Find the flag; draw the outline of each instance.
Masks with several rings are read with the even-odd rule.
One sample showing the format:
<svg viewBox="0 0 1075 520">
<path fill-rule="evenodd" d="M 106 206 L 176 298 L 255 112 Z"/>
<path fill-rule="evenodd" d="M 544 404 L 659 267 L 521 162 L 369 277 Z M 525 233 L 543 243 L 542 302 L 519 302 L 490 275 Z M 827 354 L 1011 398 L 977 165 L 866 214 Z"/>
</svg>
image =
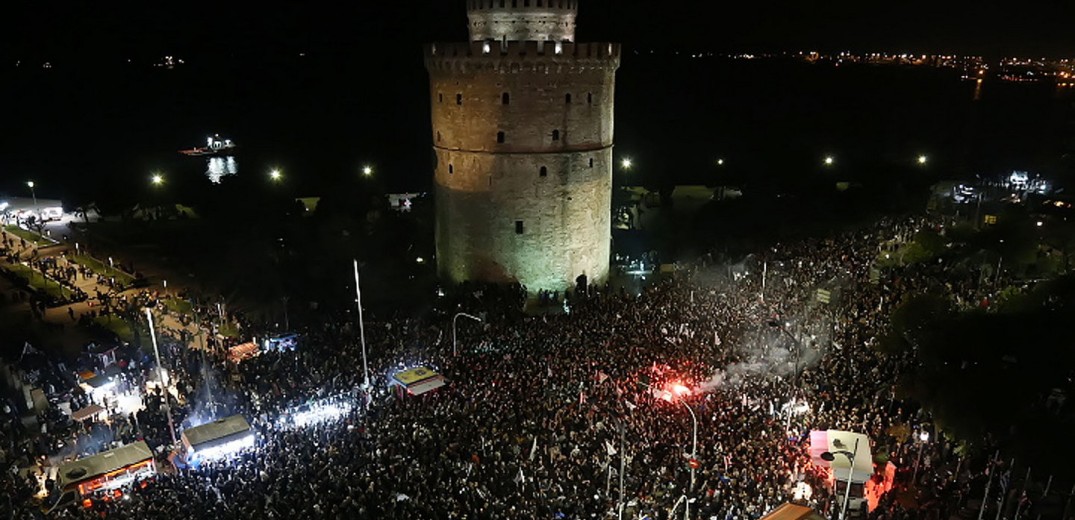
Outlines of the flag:
<svg viewBox="0 0 1075 520">
<path fill-rule="evenodd" d="M 625 401 L 626 406 L 628 407 L 630 411 L 632 411 L 636 409 L 637 407 L 635 404 L 630 401 Z"/>
<path fill-rule="evenodd" d="M 535 435 L 533 442 L 532 447 L 530 451 L 529 458 L 530 461 L 533 461 L 536 455 L 537 449 L 537 439 Z"/>
<path fill-rule="evenodd" d="M 586 400 L 584 392 L 580 390 L 579 399 L 579 405 L 582 405 L 586 403 Z"/>
<path fill-rule="evenodd" d="M 607 440 L 605 442 L 606 449 L 609 456 L 613 456 L 617 454 L 617 452 L 611 442 Z"/>
<path fill-rule="evenodd" d="M 520 466 L 518 473 L 514 479 L 513 480 L 516 484 L 520 484 L 525 483 L 525 477 L 523 473 L 522 469 Z"/>
<path fill-rule="evenodd" d="M 596 379 L 598 383 L 602 383 L 610 377 L 607 374 L 600 370 L 598 370 L 596 375 Z"/>
<path fill-rule="evenodd" d="M 25 342 L 22 352 L 20 356 L 20 362 L 24 356 L 28 354 L 34 355 L 35 354 L 41 354 L 40 351 L 31 346 L 29 342 Z"/>
</svg>

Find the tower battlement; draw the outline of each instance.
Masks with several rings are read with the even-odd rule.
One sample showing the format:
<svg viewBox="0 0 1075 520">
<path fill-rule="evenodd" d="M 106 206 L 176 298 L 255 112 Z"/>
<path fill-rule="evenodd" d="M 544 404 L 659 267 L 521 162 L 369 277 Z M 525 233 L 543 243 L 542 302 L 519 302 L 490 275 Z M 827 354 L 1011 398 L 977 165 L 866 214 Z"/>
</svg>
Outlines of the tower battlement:
<svg viewBox="0 0 1075 520">
<path fill-rule="evenodd" d="M 471 41 L 574 41 L 577 12 L 577 0 L 468 0 L 468 16 Z"/>
<path fill-rule="evenodd" d="M 528 41 L 510 41 L 506 42 L 481 42 L 432 44 L 425 48 L 425 59 L 428 70 L 460 70 L 476 68 L 481 69 L 497 69 L 503 71 L 517 69 L 530 69 L 536 66 L 595 68 L 618 68 L 621 57 L 621 45 L 614 43 L 583 43 Z"/>
<path fill-rule="evenodd" d="M 467 5 L 468 13 L 475 11 L 508 11 L 531 10 L 544 11 L 557 10 L 577 12 L 577 0 L 468 0 Z"/>
</svg>

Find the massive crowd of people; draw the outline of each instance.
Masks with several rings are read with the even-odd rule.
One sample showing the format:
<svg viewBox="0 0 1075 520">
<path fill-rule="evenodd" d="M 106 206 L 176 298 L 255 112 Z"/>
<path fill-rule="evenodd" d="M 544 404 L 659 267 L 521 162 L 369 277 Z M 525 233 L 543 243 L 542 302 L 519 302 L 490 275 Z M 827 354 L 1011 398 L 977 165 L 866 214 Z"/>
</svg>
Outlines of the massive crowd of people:
<svg viewBox="0 0 1075 520">
<path fill-rule="evenodd" d="M 972 306 L 992 289 L 974 277 L 932 266 L 893 270 L 873 279 L 870 271 L 884 243 L 936 222 L 917 219 L 883 222 L 868 229 L 827 238 L 779 244 L 737 264 L 712 255 L 637 294 L 596 288 L 568 293 L 565 313 L 524 315 L 521 288 L 467 287 L 442 299 L 442 312 L 428 319 L 369 320 L 364 329 L 373 388 L 364 391 L 363 354 L 356 324 L 348 317 L 330 317 L 305 329 L 300 347 L 292 352 L 269 352 L 237 364 L 229 362 L 223 347 L 186 338 L 165 340 L 161 354 L 177 384 L 171 410 L 178 427 L 238 413 L 249 419 L 257 433 L 257 448 L 192 469 L 162 471 L 148 487 L 134 490 L 132 499 L 67 510 L 61 516 L 76 518 L 324 518 L 433 519 L 608 518 L 622 506 L 625 518 L 662 519 L 689 506 L 694 519 L 755 520 L 794 496 L 824 512 L 837 508 L 826 473 L 810 463 L 808 444 L 810 430 L 840 429 L 868 434 L 874 454 L 890 454 L 904 484 L 919 453 L 913 437 L 892 434 L 896 425 L 930 432 L 929 417 L 894 398 L 893 382 L 914 364 L 910 357 L 880 355 L 869 345 L 887 325 L 888 314 L 906 295 L 937 288 Z M 144 438 L 153 447 L 169 444 L 168 424 L 162 412 L 163 395 L 150 393 L 142 412 L 111 422 L 115 443 Z M 918 476 L 925 488 L 950 490 L 960 485 L 947 469 L 957 464 L 949 443 L 935 436 Z M 408 397 L 389 388 L 391 373 L 415 366 L 430 366 L 446 376 L 450 384 L 429 394 Z M 347 413 L 329 422 L 297 428 L 285 419 L 293 408 L 326 397 L 354 404 Z M 872 513 L 878 518 L 913 518 L 906 504 L 887 496 Z M 459 355 L 452 356 L 451 316 L 460 311 L 485 318 L 459 330 Z M 34 484 L 6 474 L 1 481 L 9 497 L 28 497 Z M 937 499 L 915 513 L 947 518 L 960 503 Z M 128 368 L 134 385 L 154 377 L 147 359 Z M 13 518 L 34 517 L 34 503 L 25 499 Z M 44 452 L 32 452 L 25 458 L 39 463 Z M 692 416 L 698 416 L 695 449 Z"/>
</svg>

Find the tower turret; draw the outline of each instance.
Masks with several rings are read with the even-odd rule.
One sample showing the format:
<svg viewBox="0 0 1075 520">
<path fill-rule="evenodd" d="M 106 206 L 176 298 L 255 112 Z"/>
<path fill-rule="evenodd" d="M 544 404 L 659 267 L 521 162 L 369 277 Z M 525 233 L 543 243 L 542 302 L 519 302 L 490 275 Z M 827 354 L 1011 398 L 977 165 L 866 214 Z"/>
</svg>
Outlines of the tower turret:
<svg viewBox="0 0 1075 520">
<path fill-rule="evenodd" d="M 564 41 L 573 39 L 576 0 L 469 0 L 473 42 L 432 44 L 426 49 L 425 64 L 429 73 L 435 165 L 437 267 L 446 281 L 519 282 L 531 290 L 566 290 L 580 275 L 597 284 L 607 279 L 610 258 L 614 87 L 621 50 L 619 44 Z M 544 18 L 556 18 L 555 24 L 544 25 Z"/>
<path fill-rule="evenodd" d="M 575 40 L 575 28 L 577 13 L 577 0 L 468 0 L 468 15 L 471 41 L 548 41 L 571 42 Z"/>
</svg>

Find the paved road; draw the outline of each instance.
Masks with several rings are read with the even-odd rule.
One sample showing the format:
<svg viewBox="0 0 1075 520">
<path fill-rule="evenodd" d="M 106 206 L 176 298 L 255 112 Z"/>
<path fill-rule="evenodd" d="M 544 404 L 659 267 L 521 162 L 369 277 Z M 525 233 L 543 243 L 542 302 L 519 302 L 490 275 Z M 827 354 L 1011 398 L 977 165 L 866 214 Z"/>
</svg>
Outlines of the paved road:
<svg viewBox="0 0 1075 520">
<path fill-rule="evenodd" d="M 101 309 L 101 303 L 96 294 L 111 294 L 116 298 L 125 296 L 134 297 L 141 289 L 128 289 L 117 291 L 105 284 L 99 283 L 94 275 L 84 276 L 80 274 L 73 284 L 90 296 L 89 300 L 46 309 L 43 320 L 55 326 L 62 326 L 63 336 L 70 336 L 70 340 L 80 342 L 82 346 L 90 339 L 88 334 L 77 325 L 78 319 L 84 315 L 89 315 Z M 196 336 L 199 330 L 193 325 L 183 325 L 177 316 L 157 314 L 157 325 L 160 329 L 174 332 L 185 331 Z M 72 265 L 63 255 L 65 253 L 74 254 L 74 248 L 72 243 L 61 242 L 61 246 L 51 247 L 37 253 L 44 257 L 57 257 L 60 266 Z M 24 249 L 17 240 L 13 246 L 20 258 L 27 258 L 33 253 L 34 247 L 28 244 Z M 71 232 L 67 227 L 67 222 L 53 224 L 53 237 L 62 236 Z M 162 286 L 150 286 L 145 290 L 162 291 Z M 29 316 L 29 306 L 23 303 L 25 315 Z M 66 347 L 71 341 L 64 341 Z"/>
</svg>

